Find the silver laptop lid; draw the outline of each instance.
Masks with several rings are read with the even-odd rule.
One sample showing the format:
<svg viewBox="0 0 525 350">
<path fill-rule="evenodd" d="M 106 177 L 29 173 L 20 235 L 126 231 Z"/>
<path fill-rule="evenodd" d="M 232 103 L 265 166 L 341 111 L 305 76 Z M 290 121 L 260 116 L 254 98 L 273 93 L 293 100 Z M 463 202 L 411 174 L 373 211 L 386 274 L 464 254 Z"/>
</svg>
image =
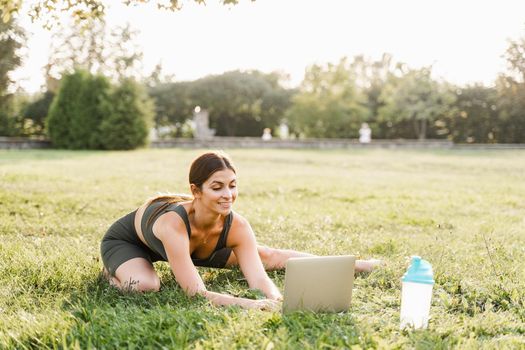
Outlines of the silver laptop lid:
<svg viewBox="0 0 525 350">
<path fill-rule="evenodd" d="M 305 310 L 327 312 L 336 312 L 347 311 L 350 305 L 354 278 L 355 260 L 355 256 L 347 255 L 345 256 L 330 256 L 299 258 L 293 258 L 289 259 L 286 265 L 283 310 L 284 313 L 299 310 Z"/>
</svg>

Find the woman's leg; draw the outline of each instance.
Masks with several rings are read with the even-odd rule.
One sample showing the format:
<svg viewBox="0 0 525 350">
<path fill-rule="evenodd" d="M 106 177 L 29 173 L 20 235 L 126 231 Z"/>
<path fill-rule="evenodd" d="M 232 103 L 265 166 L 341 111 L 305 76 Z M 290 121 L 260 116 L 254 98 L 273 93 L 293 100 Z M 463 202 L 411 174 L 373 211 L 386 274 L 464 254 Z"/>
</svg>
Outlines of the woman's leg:
<svg viewBox="0 0 525 350">
<path fill-rule="evenodd" d="M 257 247 L 259 255 L 264 266 L 266 270 L 284 269 L 286 262 L 289 258 L 296 257 L 310 257 L 315 255 L 307 253 L 290 250 L 270 248 L 262 245 L 258 245 Z M 235 255 L 232 250 L 232 252 L 226 264 L 226 267 L 232 267 L 238 265 L 237 259 Z"/>
<path fill-rule="evenodd" d="M 113 277 L 108 274 L 106 276 L 109 280 L 110 284 L 123 291 L 136 291 L 140 292 L 153 291 L 158 291 L 160 288 L 160 280 L 154 269 L 152 263 L 145 259 L 139 257 L 128 260 L 120 265 L 115 272 L 115 276 Z M 104 269 L 106 274 L 108 270 Z"/>
<path fill-rule="evenodd" d="M 266 270 L 271 270 L 284 269 L 287 259 L 295 257 L 312 257 L 317 255 L 291 250 L 271 248 L 266 246 L 258 245 L 258 251 L 262 262 Z M 371 259 L 369 260 L 357 260 L 355 267 L 356 272 L 371 272 L 375 267 L 381 263 L 381 260 Z M 238 264 L 234 253 L 232 252 L 225 267 L 235 266 Z"/>
<path fill-rule="evenodd" d="M 258 251 L 264 266 L 267 271 L 273 270 L 284 269 L 287 261 L 291 258 L 298 257 L 312 257 L 316 255 L 303 252 L 292 250 L 271 248 L 266 246 L 258 245 Z"/>
</svg>

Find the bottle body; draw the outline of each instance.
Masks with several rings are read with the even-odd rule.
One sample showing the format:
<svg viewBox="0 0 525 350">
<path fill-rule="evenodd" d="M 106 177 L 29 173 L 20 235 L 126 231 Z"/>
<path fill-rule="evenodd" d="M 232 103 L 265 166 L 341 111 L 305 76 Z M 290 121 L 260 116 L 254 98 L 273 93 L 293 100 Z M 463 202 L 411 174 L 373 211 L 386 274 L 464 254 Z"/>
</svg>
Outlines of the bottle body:
<svg viewBox="0 0 525 350">
<path fill-rule="evenodd" d="M 430 309 L 432 294 L 433 284 L 410 282 L 403 282 L 402 285 L 401 312 L 400 316 L 401 322 L 401 328 L 410 327 L 416 329 L 427 328 L 430 315 Z"/>
</svg>

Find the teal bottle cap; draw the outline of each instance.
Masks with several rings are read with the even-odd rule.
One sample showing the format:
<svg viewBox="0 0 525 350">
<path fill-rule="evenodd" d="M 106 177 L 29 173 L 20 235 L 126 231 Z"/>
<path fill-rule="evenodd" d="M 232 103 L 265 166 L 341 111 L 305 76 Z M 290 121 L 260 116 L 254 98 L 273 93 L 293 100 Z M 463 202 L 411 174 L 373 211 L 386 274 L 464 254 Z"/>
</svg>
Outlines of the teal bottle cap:
<svg viewBox="0 0 525 350">
<path fill-rule="evenodd" d="M 412 256 L 411 264 L 402 279 L 402 282 L 408 282 L 430 284 L 434 284 L 432 265 L 427 261 L 418 256 Z"/>
</svg>

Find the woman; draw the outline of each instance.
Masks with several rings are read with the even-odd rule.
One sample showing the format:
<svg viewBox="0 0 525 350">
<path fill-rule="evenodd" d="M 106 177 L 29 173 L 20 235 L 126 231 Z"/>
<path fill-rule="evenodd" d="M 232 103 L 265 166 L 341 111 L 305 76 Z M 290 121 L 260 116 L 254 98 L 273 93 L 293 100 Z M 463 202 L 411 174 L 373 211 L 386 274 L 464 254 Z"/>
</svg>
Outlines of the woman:
<svg viewBox="0 0 525 350">
<path fill-rule="evenodd" d="M 286 261 L 292 257 L 312 256 L 313 255 L 289 250 L 274 249 L 257 245 L 253 231 L 246 219 L 231 210 L 237 196 L 236 171 L 230 159 L 223 153 L 213 152 L 202 155 L 193 161 L 189 175 L 190 187 L 193 197 L 181 195 L 159 196 L 149 200 L 136 210 L 120 219 L 112 225 L 101 242 L 101 252 L 106 274 L 111 284 L 122 290 L 147 291 L 159 291 L 160 281 L 151 262 L 160 261 L 168 261 L 177 282 L 188 295 L 200 294 L 216 305 L 238 305 L 245 308 L 276 309 L 282 296 L 278 289 L 268 276 L 265 270 L 284 268 Z M 235 297 L 207 290 L 195 266 L 204 266 L 221 268 L 236 266 L 240 267 L 250 287 L 259 289 L 266 295 L 266 299 L 255 300 Z M 371 271 L 378 261 L 371 260 L 356 262 L 356 271 Z"/>
</svg>

